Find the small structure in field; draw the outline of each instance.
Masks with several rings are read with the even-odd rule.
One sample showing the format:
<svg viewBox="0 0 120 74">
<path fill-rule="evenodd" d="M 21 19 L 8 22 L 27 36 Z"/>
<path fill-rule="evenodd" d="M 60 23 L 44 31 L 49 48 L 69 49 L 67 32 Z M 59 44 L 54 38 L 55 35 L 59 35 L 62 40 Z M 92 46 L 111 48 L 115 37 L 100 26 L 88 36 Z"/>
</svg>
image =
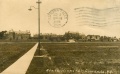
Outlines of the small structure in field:
<svg viewBox="0 0 120 74">
<path fill-rule="evenodd" d="M 75 39 L 69 39 L 68 42 L 75 42 Z"/>
</svg>

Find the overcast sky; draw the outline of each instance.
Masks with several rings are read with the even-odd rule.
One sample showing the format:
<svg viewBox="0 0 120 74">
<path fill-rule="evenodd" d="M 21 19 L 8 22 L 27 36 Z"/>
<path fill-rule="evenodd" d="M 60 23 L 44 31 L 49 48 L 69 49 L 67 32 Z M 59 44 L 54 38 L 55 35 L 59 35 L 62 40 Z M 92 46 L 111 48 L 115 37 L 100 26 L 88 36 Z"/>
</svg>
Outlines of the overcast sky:
<svg viewBox="0 0 120 74">
<path fill-rule="evenodd" d="M 67 31 L 74 31 L 86 34 L 95 34 L 102 35 L 115 36 L 120 37 L 120 25 L 114 25 L 101 28 L 88 26 L 80 25 L 76 23 L 75 14 L 74 8 L 85 7 L 90 7 L 100 9 L 110 8 L 115 7 L 120 7 L 120 0 L 41 0 L 42 4 L 41 5 L 41 21 L 40 25 L 41 31 L 39 32 L 44 33 L 53 33 L 62 34 Z M 30 6 L 34 6 L 37 7 L 36 0 L 0 0 L 0 31 L 4 30 L 8 30 L 7 31 L 12 29 L 16 31 L 21 30 L 25 31 L 26 30 L 31 30 L 29 31 L 33 34 L 38 33 L 38 22 L 37 17 L 38 17 L 36 8 L 35 10 L 34 8 L 31 12 L 27 10 Z M 50 25 L 48 22 L 48 13 L 55 8 L 60 8 L 64 10 L 68 15 L 68 23 L 64 26 L 60 28 L 56 28 L 51 26 Z"/>
</svg>

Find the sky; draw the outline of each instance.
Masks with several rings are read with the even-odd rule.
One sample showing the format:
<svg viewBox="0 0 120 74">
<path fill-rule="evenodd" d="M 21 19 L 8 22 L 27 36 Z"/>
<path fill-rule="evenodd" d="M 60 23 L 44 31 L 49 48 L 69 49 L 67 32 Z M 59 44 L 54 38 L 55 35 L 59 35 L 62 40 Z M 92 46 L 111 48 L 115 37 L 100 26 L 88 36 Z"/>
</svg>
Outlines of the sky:
<svg viewBox="0 0 120 74">
<path fill-rule="evenodd" d="M 85 7 L 89 7 L 99 9 L 103 9 L 116 7 L 120 7 L 120 0 L 41 0 L 40 11 L 40 32 L 43 33 L 48 33 L 63 34 L 68 31 L 71 31 L 83 33 L 87 35 L 88 34 L 102 35 L 111 36 L 115 36 L 120 37 L 120 25 L 109 25 L 105 27 L 96 27 L 85 25 L 79 25 L 76 21 L 76 17 L 75 19 L 76 12 L 73 10 L 76 8 Z M 37 10 L 33 8 L 32 12 L 27 10 L 31 7 L 29 6 L 35 6 L 37 9 L 37 3 L 36 5 L 37 0 L 0 0 L 0 31 L 6 30 L 8 31 L 12 29 L 16 31 L 21 30 L 23 31 L 30 30 L 33 36 L 33 34 L 37 34 L 38 32 L 38 17 Z M 56 28 L 52 26 L 48 23 L 49 19 L 48 18 L 48 13 L 52 10 L 56 8 L 60 8 L 64 10 L 68 15 L 68 21 L 65 25 L 65 26 L 58 28 Z"/>
</svg>

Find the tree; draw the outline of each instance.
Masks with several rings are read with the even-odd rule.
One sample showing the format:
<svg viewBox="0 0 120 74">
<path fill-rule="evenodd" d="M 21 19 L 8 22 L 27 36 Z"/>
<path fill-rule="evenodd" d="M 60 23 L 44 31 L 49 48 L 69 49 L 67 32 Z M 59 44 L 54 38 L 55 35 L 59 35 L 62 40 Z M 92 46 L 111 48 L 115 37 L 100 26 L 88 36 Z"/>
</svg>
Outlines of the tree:
<svg viewBox="0 0 120 74">
<path fill-rule="evenodd" d="M 73 39 L 79 40 L 80 38 L 80 37 L 79 33 L 75 32 L 77 33 L 73 32 L 74 33 L 70 32 L 66 32 L 64 35 L 64 37 L 66 40 Z"/>
<path fill-rule="evenodd" d="M 0 39 L 3 39 L 5 35 L 5 33 L 8 31 L 1 31 L 0 34 Z"/>
</svg>

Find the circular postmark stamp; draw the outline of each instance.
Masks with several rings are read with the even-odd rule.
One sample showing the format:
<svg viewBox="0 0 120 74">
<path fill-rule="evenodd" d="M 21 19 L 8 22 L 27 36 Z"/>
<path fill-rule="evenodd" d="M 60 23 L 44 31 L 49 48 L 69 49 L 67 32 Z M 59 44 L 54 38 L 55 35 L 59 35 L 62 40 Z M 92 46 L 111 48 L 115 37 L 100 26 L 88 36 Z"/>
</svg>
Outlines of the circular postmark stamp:
<svg viewBox="0 0 120 74">
<path fill-rule="evenodd" d="M 68 21 L 68 15 L 63 9 L 59 8 L 56 8 L 52 10 L 48 13 L 48 23 L 52 26 L 58 28 L 63 27 Z"/>
</svg>

